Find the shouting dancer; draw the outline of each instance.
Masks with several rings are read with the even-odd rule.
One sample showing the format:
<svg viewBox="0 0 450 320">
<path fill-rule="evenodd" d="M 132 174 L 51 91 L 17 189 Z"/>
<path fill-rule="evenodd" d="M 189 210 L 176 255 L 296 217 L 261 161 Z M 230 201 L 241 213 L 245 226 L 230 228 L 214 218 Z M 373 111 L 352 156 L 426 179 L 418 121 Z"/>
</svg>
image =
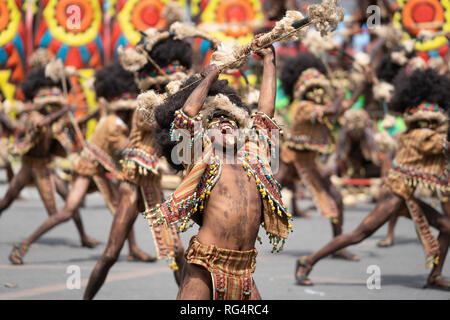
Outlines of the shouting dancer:
<svg viewBox="0 0 450 320">
<path fill-rule="evenodd" d="M 169 96 L 156 110 L 156 118 L 161 130 L 158 140 L 168 161 L 179 170 L 186 169 L 187 173 L 179 188 L 161 205 L 147 212 L 146 216 L 151 225 L 170 225 L 180 222 L 180 229 L 185 231 L 191 217 L 200 227 L 199 233 L 191 239 L 185 255 L 187 262 L 183 270 L 183 276 L 177 299 L 261 299 L 252 277 L 255 267 L 257 252 L 255 245 L 260 223 L 264 226 L 275 249 L 283 244 L 291 226 L 288 219 L 293 217 L 286 212 L 281 200 L 280 186 L 273 177 L 269 161 L 279 128 L 273 120 L 276 89 L 276 72 L 274 51 L 272 47 L 258 51 L 264 61 L 264 70 L 257 112 L 250 117 L 250 110 L 241 100 L 234 90 L 227 86 L 226 81 L 217 81 L 220 72 L 218 66 L 210 65 L 203 71 L 202 76 L 194 76 L 185 81 L 178 92 Z M 181 138 L 177 135 L 182 133 L 184 143 L 170 140 Z M 244 135 L 250 130 L 250 138 Z"/>
</svg>

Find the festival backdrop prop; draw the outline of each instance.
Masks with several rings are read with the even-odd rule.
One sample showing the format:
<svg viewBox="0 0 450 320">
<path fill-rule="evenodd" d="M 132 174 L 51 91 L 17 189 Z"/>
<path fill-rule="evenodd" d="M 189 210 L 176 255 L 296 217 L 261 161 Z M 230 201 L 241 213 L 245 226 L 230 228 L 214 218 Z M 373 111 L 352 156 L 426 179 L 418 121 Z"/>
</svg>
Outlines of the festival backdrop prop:
<svg viewBox="0 0 450 320">
<path fill-rule="evenodd" d="M 16 93 L 16 84 L 20 83 L 24 78 L 26 55 L 26 40 L 24 16 L 22 9 L 21 1 L 17 0 L 2 0 L 0 3 L 0 88 L 3 98 L 13 101 Z"/>
<path fill-rule="evenodd" d="M 245 44 L 252 40 L 254 36 L 253 31 L 253 26 L 262 26 L 264 19 L 261 2 L 260 0 L 210 0 L 204 8 L 204 10 L 201 14 L 200 23 L 205 25 L 205 30 L 210 30 L 209 32 L 214 36 L 222 41 L 227 42 L 235 40 L 239 42 L 239 44 Z"/>
<path fill-rule="evenodd" d="M 116 18 L 113 24 L 111 37 L 113 53 L 117 56 L 117 50 L 119 46 L 127 47 L 137 44 L 141 38 L 141 34 L 140 31 L 144 31 L 150 28 L 155 28 L 160 30 L 165 29 L 168 25 L 162 14 L 165 6 L 169 2 L 178 2 L 181 8 L 186 8 L 186 0 L 173 1 L 171 0 L 117 0 L 115 12 L 116 14 Z"/>
<path fill-rule="evenodd" d="M 430 39 L 419 37 L 420 31 L 425 30 L 437 33 L 441 31 L 450 32 L 450 0 L 397 0 L 400 8 L 394 15 L 393 24 L 404 31 L 404 39 L 416 40 L 415 48 L 421 52 L 437 51 L 441 56 L 445 55 L 447 48 L 447 38 L 443 35 L 438 34 Z"/>
</svg>

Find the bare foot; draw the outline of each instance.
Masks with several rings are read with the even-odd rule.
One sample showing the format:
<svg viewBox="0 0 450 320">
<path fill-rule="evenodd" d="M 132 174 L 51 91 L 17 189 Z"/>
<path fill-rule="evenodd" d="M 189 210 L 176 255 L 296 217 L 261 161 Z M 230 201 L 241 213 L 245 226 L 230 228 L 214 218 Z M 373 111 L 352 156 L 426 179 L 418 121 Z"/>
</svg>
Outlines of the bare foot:
<svg viewBox="0 0 450 320">
<path fill-rule="evenodd" d="M 133 261 L 150 262 L 154 262 L 158 259 L 155 256 L 146 254 L 146 253 L 139 249 L 134 249 L 129 253 L 128 257 L 128 261 Z"/>
<path fill-rule="evenodd" d="M 379 241 L 377 244 L 378 247 L 389 247 L 393 246 L 393 239 L 389 237 L 387 237 L 384 239 Z"/>
<path fill-rule="evenodd" d="M 18 243 L 15 243 L 13 249 L 10 254 L 9 259 L 12 264 L 17 265 L 22 265 L 23 263 L 23 258 L 25 255 L 29 247 Z"/>
<path fill-rule="evenodd" d="M 427 284 L 423 288 L 438 289 L 436 290 L 450 291 L 450 284 L 449 282 L 444 280 L 441 276 L 434 276 L 436 277 L 431 277 L 427 280 Z"/>
<path fill-rule="evenodd" d="M 336 251 L 333 255 L 333 258 L 343 259 L 346 260 L 354 261 L 358 261 L 360 260 L 358 256 L 355 255 L 344 249 Z"/>
<path fill-rule="evenodd" d="M 296 267 L 296 271 L 295 275 L 296 281 L 298 285 L 307 286 L 311 286 L 313 285 L 312 281 L 308 278 L 308 275 L 312 269 L 311 265 L 309 265 L 306 261 L 307 257 L 306 256 L 302 256 L 298 261 L 297 259 Z"/>
<path fill-rule="evenodd" d="M 95 248 L 100 242 L 97 240 L 93 238 L 89 237 L 86 237 L 82 239 L 82 247 L 93 248 Z"/>
</svg>

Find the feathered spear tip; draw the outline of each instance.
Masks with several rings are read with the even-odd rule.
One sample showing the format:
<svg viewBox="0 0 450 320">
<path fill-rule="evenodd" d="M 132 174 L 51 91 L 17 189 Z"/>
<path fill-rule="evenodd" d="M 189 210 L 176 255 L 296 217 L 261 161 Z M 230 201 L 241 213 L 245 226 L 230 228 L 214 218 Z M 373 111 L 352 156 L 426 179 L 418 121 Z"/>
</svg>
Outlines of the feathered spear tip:
<svg viewBox="0 0 450 320">
<path fill-rule="evenodd" d="M 321 4 L 315 5 L 310 5 L 307 10 L 307 12 L 309 19 L 320 33 L 323 36 L 327 35 L 330 31 L 334 31 L 337 27 L 339 22 L 343 21 L 345 11 L 337 6 L 337 0 L 324 0 Z"/>
</svg>

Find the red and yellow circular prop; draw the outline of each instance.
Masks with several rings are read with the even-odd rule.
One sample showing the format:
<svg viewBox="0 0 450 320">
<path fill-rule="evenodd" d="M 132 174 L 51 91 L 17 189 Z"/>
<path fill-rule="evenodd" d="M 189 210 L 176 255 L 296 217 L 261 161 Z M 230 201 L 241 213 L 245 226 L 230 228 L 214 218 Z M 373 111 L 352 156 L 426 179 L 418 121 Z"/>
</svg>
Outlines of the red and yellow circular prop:
<svg viewBox="0 0 450 320">
<path fill-rule="evenodd" d="M 44 10 L 43 14 L 49 30 L 55 39 L 70 46 L 83 46 L 93 41 L 99 33 L 102 23 L 102 9 L 98 0 L 49 0 L 47 5 Z"/>
<path fill-rule="evenodd" d="M 0 46 L 5 45 L 11 41 L 17 33 L 21 19 L 21 13 L 16 4 L 15 0 L 8 0 L 4 1 L 0 1 Z"/>
<path fill-rule="evenodd" d="M 400 8 L 400 10 L 394 14 L 394 24 L 405 31 L 404 36 L 405 39 L 412 39 L 416 40 L 416 50 L 423 51 L 434 50 L 439 48 L 446 44 L 447 40 L 445 36 L 437 36 L 432 39 L 420 41 L 417 37 L 421 30 L 440 31 L 450 31 L 450 0 L 397 0 Z"/>
<path fill-rule="evenodd" d="M 138 31 L 144 31 L 150 28 L 163 29 L 167 26 L 167 21 L 161 16 L 166 3 L 171 2 L 171 0 L 128 0 L 124 4 L 117 17 L 122 30 L 129 42 L 133 45 L 140 41 L 141 35 Z M 186 4 L 186 0 L 178 1 L 183 8 Z"/>
<path fill-rule="evenodd" d="M 208 30 L 208 25 L 211 25 L 210 30 L 211 34 L 223 41 L 227 41 L 236 40 L 243 44 L 249 42 L 253 37 L 253 30 L 252 25 L 257 24 L 262 22 L 264 18 L 262 12 L 261 2 L 258 0 L 210 0 L 201 17 L 201 22 L 207 25 L 205 30 Z"/>
</svg>

